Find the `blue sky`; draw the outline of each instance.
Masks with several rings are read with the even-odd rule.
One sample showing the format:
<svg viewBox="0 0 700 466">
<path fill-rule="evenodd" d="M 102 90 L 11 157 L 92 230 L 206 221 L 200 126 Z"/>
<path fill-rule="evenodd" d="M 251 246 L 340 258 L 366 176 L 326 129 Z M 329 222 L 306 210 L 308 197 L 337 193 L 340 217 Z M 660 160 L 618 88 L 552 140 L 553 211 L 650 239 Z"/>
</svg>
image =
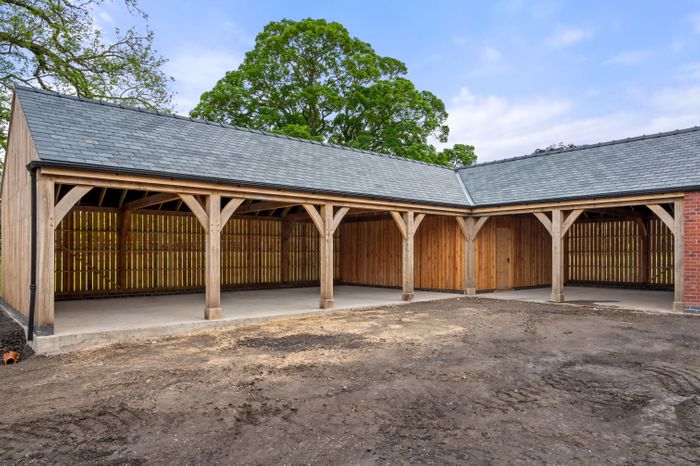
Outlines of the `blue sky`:
<svg viewBox="0 0 700 466">
<path fill-rule="evenodd" d="M 536 148 L 559 142 L 582 144 L 700 125 L 700 1 L 534 1 L 516 0 L 494 1 L 364 1 L 342 2 L 320 1 L 142 1 L 141 6 L 149 15 L 149 24 L 156 34 L 155 44 L 160 53 L 170 60 L 164 70 L 175 78 L 175 106 L 178 113 L 187 113 L 198 101 L 199 95 L 212 87 L 225 71 L 236 68 L 266 22 L 282 19 L 322 18 L 340 22 L 355 36 L 371 44 L 379 54 L 400 59 L 408 65 L 409 77 L 419 88 L 432 91 L 446 102 L 450 116 L 450 145 L 461 142 L 475 145 L 480 162 L 530 153 Z M 134 23 L 118 5 L 106 3 L 97 11 L 103 28 Z"/>
</svg>

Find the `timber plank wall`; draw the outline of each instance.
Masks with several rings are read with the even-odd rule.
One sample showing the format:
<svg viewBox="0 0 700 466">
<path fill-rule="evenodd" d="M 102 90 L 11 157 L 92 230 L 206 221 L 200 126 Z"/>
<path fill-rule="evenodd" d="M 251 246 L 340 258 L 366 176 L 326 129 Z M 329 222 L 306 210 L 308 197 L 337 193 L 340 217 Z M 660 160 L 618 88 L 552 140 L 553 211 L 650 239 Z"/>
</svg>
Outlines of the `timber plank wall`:
<svg viewBox="0 0 700 466">
<path fill-rule="evenodd" d="M 511 287 L 522 287 L 546 285 L 551 283 L 551 241 L 548 233 L 537 219 L 529 216 L 517 217 L 492 217 L 487 221 L 476 239 L 476 284 L 479 291 L 496 289 L 496 238 L 500 227 L 512 231 L 511 274 Z M 393 220 L 341 223 L 340 272 L 343 282 L 350 284 L 399 287 L 401 283 L 401 236 Z M 465 257 L 463 236 L 455 220 L 449 217 L 427 216 L 420 226 L 415 237 L 415 287 L 421 289 L 462 290 L 464 286 Z"/>
<path fill-rule="evenodd" d="M 130 215 L 129 227 L 122 242 L 126 247 L 122 267 L 119 258 L 120 211 L 113 208 L 79 207 L 72 210 L 57 227 L 55 235 L 56 297 L 71 298 L 105 295 L 201 290 L 204 286 L 205 264 L 205 233 L 195 217 L 189 212 L 172 212 L 149 210 L 134 211 Z M 317 284 L 319 280 L 319 243 L 317 230 L 311 222 L 295 222 L 291 225 L 287 244 L 283 246 L 282 221 L 274 218 L 246 218 L 233 216 L 222 230 L 221 249 L 221 289 L 230 289 L 268 286 Z M 283 248 L 287 256 L 286 261 L 281 260 Z M 339 271 L 336 251 L 336 279 Z"/>
<path fill-rule="evenodd" d="M 26 315 L 29 307 L 30 257 L 31 217 L 31 176 L 25 165 L 39 158 L 29 132 L 28 126 L 19 103 L 15 98 L 10 125 L 11 136 L 8 143 L 2 185 L 2 207 L 1 211 L 3 228 L 2 235 L 2 298 L 16 310 Z"/>
</svg>

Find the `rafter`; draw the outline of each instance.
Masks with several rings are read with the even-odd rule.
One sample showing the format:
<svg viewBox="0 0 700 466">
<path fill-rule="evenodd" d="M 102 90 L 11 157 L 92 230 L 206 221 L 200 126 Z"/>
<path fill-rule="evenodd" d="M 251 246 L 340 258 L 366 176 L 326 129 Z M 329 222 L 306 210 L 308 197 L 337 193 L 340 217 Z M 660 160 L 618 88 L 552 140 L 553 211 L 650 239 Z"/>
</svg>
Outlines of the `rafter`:
<svg viewBox="0 0 700 466">
<path fill-rule="evenodd" d="M 141 209 L 155 205 L 161 204 L 175 200 L 176 200 L 180 197 L 176 194 L 166 193 L 160 193 L 149 196 L 133 201 L 123 204 L 123 208 L 127 210 L 136 210 Z"/>
</svg>

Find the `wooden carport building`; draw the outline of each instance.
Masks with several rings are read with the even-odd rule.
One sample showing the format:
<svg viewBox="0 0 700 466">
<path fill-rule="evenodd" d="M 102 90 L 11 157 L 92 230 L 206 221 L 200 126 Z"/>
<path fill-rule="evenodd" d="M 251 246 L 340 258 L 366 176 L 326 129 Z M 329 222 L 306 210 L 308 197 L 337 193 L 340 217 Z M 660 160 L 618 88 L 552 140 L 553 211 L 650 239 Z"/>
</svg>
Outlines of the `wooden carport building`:
<svg viewBox="0 0 700 466">
<path fill-rule="evenodd" d="M 469 295 L 486 290 L 551 286 L 551 301 L 564 302 L 564 283 L 675 289 L 673 308 L 678 311 L 700 307 L 699 274 L 700 131 L 696 128 L 487 163 L 456 170 L 394 157 L 19 87 L 15 92 L 2 188 L 3 307 L 30 328 L 30 336 L 53 333 L 55 300 L 204 291 L 204 319 L 222 317 L 221 289 L 320 286 L 319 308 L 333 308 L 333 283 L 400 288 L 402 300 L 411 300 L 415 289 L 458 290 Z"/>
</svg>

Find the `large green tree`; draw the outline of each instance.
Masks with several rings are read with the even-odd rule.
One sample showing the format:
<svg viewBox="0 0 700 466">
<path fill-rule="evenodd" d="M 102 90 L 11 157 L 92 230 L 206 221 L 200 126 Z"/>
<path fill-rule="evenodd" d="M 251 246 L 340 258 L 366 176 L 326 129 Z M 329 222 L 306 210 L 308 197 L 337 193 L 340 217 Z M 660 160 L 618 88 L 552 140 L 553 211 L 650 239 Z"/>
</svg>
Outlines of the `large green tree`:
<svg viewBox="0 0 700 466">
<path fill-rule="evenodd" d="M 171 99 L 170 80 L 161 70 L 164 60 L 152 48 L 153 33 L 147 30 L 141 34 L 135 26 L 125 30 L 116 29 L 108 40 L 92 16 L 103 0 L 0 0 L 0 148 L 5 146 L 12 87 L 19 84 L 64 92 L 86 97 L 102 99 L 150 108 L 168 108 Z M 146 17 L 134 0 L 125 0 L 125 8 L 134 16 Z"/>
<path fill-rule="evenodd" d="M 230 71 L 209 91 L 203 94 L 199 103 L 190 113 L 194 117 L 270 131 L 297 137 L 328 142 L 452 166 L 471 164 L 476 157 L 463 144 L 439 153 L 430 142 L 431 137 L 442 143 L 446 142 L 449 130 L 445 122 L 448 116 L 443 101 L 430 92 L 418 90 L 406 77 L 407 67 L 398 60 L 378 55 L 369 44 L 351 36 L 340 23 L 311 19 L 296 21 L 285 20 L 269 23 L 257 37 L 254 48 L 246 54 L 244 61 L 236 70 Z"/>
</svg>

